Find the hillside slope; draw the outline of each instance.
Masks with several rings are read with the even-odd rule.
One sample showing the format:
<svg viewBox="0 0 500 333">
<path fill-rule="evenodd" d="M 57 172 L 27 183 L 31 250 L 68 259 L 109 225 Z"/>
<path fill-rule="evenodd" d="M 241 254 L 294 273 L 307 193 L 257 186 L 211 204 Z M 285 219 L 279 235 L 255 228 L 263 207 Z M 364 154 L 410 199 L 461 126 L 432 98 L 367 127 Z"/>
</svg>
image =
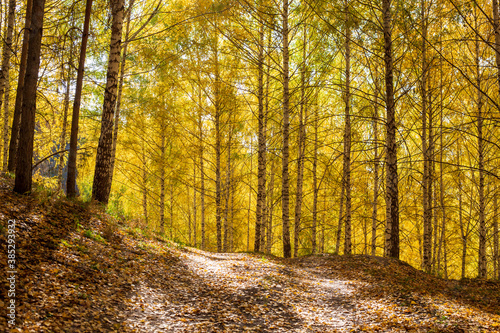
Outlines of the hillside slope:
<svg viewBox="0 0 500 333">
<path fill-rule="evenodd" d="M 345 332 L 356 331 L 379 332 L 500 332 L 500 283 L 487 281 L 447 281 L 427 275 L 399 261 L 376 257 L 357 255 L 353 256 L 319 255 L 286 260 L 258 254 L 217 254 L 181 246 L 157 237 L 146 237 L 140 231 L 120 226 L 96 206 L 51 197 L 45 194 L 26 197 L 12 194 L 10 180 L 2 178 L 0 182 L 0 211 L 2 252 L 6 253 L 7 220 L 16 218 L 17 274 L 16 290 L 17 320 L 11 332 Z M 7 331 L 7 269 L 1 271 L 2 287 L 0 291 L 0 331 Z M 2 253 L 0 260 L 1 267 L 7 267 L 6 256 Z"/>
</svg>

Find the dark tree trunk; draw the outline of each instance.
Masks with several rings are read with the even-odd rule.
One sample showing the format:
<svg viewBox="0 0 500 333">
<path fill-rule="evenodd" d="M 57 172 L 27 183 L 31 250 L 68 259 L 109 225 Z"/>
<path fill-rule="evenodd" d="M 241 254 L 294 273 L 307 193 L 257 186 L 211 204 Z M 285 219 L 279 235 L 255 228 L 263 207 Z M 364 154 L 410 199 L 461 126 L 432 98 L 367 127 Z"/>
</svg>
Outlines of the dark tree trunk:
<svg viewBox="0 0 500 333">
<path fill-rule="evenodd" d="M 3 172 L 7 171 L 8 162 L 9 118 L 9 112 L 10 74 L 10 60 L 12 52 L 12 40 L 14 25 L 16 1 L 14 0 L 9 0 L 8 7 L 7 26 L 7 30 L 4 42 L 2 65 L 2 69 L 0 73 L 0 107 L 4 102 L 4 113 L 3 136 L 3 156 L 2 160 L 3 164 Z M 2 95 L 4 95 L 2 100 Z"/>
<path fill-rule="evenodd" d="M 20 132 L 16 166 L 15 181 L 14 191 L 23 194 L 31 191 L 32 183 L 32 168 L 33 146 L 35 123 L 36 97 L 37 89 L 38 74 L 40 62 L 41 46 L 45 0 L 33 0 L 32 12 L 29 38 L 28 57 L 26 67 L 26 73 L 24 83 L 22 107 L 21 128 L 24 130 Z"/>
<path fill-rule="evenodd" d="M 14 172 L 16 168 L 17 154 L 17 148 L 18 144 L 22 110 L 22 105 L 24 86 L 27 63 L 28 55 L 29 39 L 32 11 L 32 0 L 27 0 L 26 7 L 25 25 L 19 70 L 18 80 L 15 103 L 9 147 L 8 172 Z"/>
<path fill-rule="evenodd" d="M 85 17 L 82 38 L 76 85 L 75 96 L 73 106 L 72 122 L 70 138 L 70 148 L 68 160 L 67 194 L 67 196 L 71 198 L 76 196 L 76 163 L 77 155 L 78 137 L 79 115 L 81 100 L 81 96 L 83 85 L 83 78 L 85 65 L 86 51 L 89 32 L 90 19 L 93 0 L 87 0 L 85 13 Z"/>
<path fill-rule="evenodd" d="M 382 3 L 384 42 L 385 81 L 386 89 L 386 166 L 386 221 L 385 244 L 385 256 L 399 258 L 399 213 L 398 190 L 397 155 L 396 134 L 395 105 L 393 82 L 393 67 L 392 44 L 392 34 L 391 0 L 383 0 Z"/>
<path fill-rule="evenodd" d="M 283 120 L 282 137 L 283 141 L 282 146 L 282 226 L 283 248 L 283 254 L 285 258 L 291 257 L 290 233 L 289 228 L 289 129 L 290 125 L 289 94 L 289 45 L 288 10 L 289 5 L 288 0 L 283 0 L 283 7 L 282 15 L 283 25 L 282 29 L 283 57 Z"/>
</svg>

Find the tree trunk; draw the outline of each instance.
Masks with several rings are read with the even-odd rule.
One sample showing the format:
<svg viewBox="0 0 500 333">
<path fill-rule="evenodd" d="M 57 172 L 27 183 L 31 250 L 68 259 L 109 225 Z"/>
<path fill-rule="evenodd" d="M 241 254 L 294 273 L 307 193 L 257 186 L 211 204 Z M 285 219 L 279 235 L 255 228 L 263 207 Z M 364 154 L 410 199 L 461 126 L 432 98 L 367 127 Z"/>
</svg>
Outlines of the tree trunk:
<svg viewBox="0 0 500 333">
<path fill-rule="evenodd" d="M 10 60 L 13 48 L 12 47 L 12 41 L 14 25 L 16 1 L 14 0 L 9 0 L 8 5 L 7 28 L 6 35 L 4 40 L 2 64 L 2 69 L 0 72 L 0 107 L 2 104 L 2 95 L 4 94 L 3 102 L 4 104 L 4 113 L 3 136 L 3 172 L 7 171 L 8 160 L 9 120 L 9 98 L 10 82 L 9 78 L 10 64 Z"/>
<path fill-rule="evenodd" d="M 283 141 L 282 146 L 282 227 L 283 249 L 283 254 L 285 258 L 290 258 L 291 256 L 290 234 L 289 227 L 289 129 L 290 125 L 289 94 L 289 40 L 288 15 L 289 5 L 288 0 L 284 0 L 283 3 L 282 19 L 283 23 L 282 32 L 282 38 L 283 48 L 282 52 L 283 60 L 283 120 L 282 137 Z"/>
<path fill-rule="evenodd" d="M 216 36 L 215 43 L 214 56 L 215 76 L 214 99 L 215 114 L 214 118 L 215 126 L 215 146 L 216 168 L 215 172 L 216 176 L 215 178 L 216 196 L 215 200 L 216 208 L 216 222 L 217 244 L 217 252 L 222 252 L 221 227 L 221 127 L 221 107 L 220 84 L 219 64 L 218 53 L 218 29 L 215 30 Z"/>
<path fill-rule="evenodd" d="M 39 66 L 40 62 L 41 46 L 45 0 L 34 0 L 31 13 L 31 20 L 29 36 L 28 57 L 26 65 L 26 73 L 24 82 L 21 119 L 21 127 L 24 131 L 20 131 L 16 165 L 15 181 L 14 192 L 23 194 L 31 191 L 32 183 L 32 168 L 33 146 L 35 123 L 36 97 Z"/>
<path fill-rule="evenodd" d="M 258 185 L 256 209 L 255 237 L 254 242 L 254 251 L 259 252 L 263 250 L 264 244 L 261 243 L 264 212 L 265 208 L 266 192 L 266 139 L 264 105 L 264 84 L 263 80 L 264 74 L 264 22 L 262 22 L 262 16 L 259 17 L 261 21 L 259 31 L 258 60 L 258 85 L 257 89 L 258 105 Z"/>
<path fill-rule="evenodd" d="M 32 11 L 32 0 L 27 0 L 26 6 L 25 25 L 19 70 L 18 81 L 16 93 L 16 97 L 12 124 L 11 135 L 9 146 L 9 151 L 8 172 L 14 172 L 16 168 L 17 156 L 17 148 L 20 134 L 19 132 L 21 123 L 22 105 L 26 69 L 27 65 L 30 30 Z"/>
<path fill-rule="evenodd" d="M 249 191 L 247 217 L 247 252 L 251 251 L 250 250 L 250 222 L 251 202 L 251 193 L 252 191 L 251 182 L 249 182 L 249 187 L 250 185 Z M 253 167 L 253 158 L 252 160 L 253 152 L 253 137 L 251 137 L 250 142 L 250 175 L 252 175 Z"/>
<path fill-rule="evenodd" d="M 174 197 L 173 192 L 173 179 L 171 179 L 170 182 L 170 200 L 169 211 L 170 215 L 169 217 L 170 222 L 169 224 L 170 238 L 172 241 L 175 237 L 174 229 L 173 224 L 173 207 L 174 203 L 173 198 Z"/>
<path fill-rule="evenodd" d="M 486 239 L 487 233 L 486 229 L 485 214 L 484 177 L 484 151 L 483 128 L 483 117 L 482 113 L 483 101 L 483 95 L 481 89 L 481 79 L 479 53 L 480 52 L 479 45 L 479 36 L 476 36 L 475 47 L 475 56 L 477 95 L 477 110 L 478 152 L 479 185 L 479 242 L 478 265 L 478 277 L 483 279 L 487 278 L 486 245 Z M 478 32 L 477 14 L 475 17 L 475 31 Z"/>
<path fill-rule="evenodd" d="M 348 255 L 352 253 L 351 228 L 351 218 L 352 214 L 351 209 L 351 124 L 350 115 L 351 109 L 350 82 L 350 63 L 351 53 L 350 44 L 351 32 L 348 13 L 348 5 L 345 5 L 345 12 L 346 35 L 345 44 L 345 59 L 346 63 L 345 72 L 345 89 L 344 93 L 345 113 L 344 147 L 343 162 L 343 172 L 344 176 L 343 179 L 345 191 L 346 211 L 345 222 L 344 245 L 344 254 Z"/>
<path fill-rule="evenodd" d="M 300 233 L 301 225 L 300 227 L 302 208 L 304 175 L 305 141 L 305 131 L 304 116 L 307 112 L 306 97 L 306 36 L 307 34 L 306 25 L 304 25 L 303 38 L 301 73 L 300 100 L 298 138 L 298 148 L 297 171 L 297 176 L 296 197 L 295 204 L 294 227 L 294 241 L 293 256 L 296 257 L 298 256 L 300 237 Z"/>
<path fill-rule="evenodd" d="M 198 120 L 199 142 L 199 148 L 200 170 L 200 186 L 201 214 L 200 218 L 201 238 L 201 249 L 205 250 L 206 243 L 205 238 L 205 183 L 204 160 L 203 133 L 203 110 L 202 105 L 201 86 L 198 91 L 198 106 L 199 104 L 198 113 Z"/>
<path fill-rule="evenodd" d="M 493 199 L 493 252 L 494 274 L 494 279 L 500 280 L 500 266 L 499 245 L 499 237 L 498 216 L 499 212 L 498 205 L 498 189 L 496 185 L 495 187 Z"/>
<path fill-rule="evenodd" d="M 192 246 L 196 248 L 197 246 L 197 197 L 196 192 L 197 194 L 196 179 L 196 160 L 194 160 L 193 163 L 193 242 Z"/>
<path fill-rule="evenodd" d="M 378 207 L 379 185 L 379 167 L 380 159 L 378 149 L 378 120 L 379 122 L 378 113 L 378 96 L 380 91 L 379 89 L 378 72 L 376 72 L 375 84 L 374 109 L 373 125 L 374 137 L 374 188 L 372 208 L 372 228 L 371 251 L 371 255 L 376 255 L 377 223 L 378 225 Z"/>
<path fill-rule="evenodd" d="M 314 141 L 313 162 L 313 166 L 312 170 L 313 176 L 313 197 L 312 220 L 311 253 L 315 254 L 317 250 L 317 213 L 318 199 L 319 189 L 317 179 L 317 171 L 318 149 L 318 126 L 319 128 L 318 119 L 318 105 L 314 109 Z"/>
<path fill-rule="evenodd" d="M 142 199 L 143 211 L 144 220 L 146 225 L 148 225 L 148 188 L 147 181 L 148 177 L 147 172 L 147 163 L 145 151 L 144 142 L 142 142 L 142 179 L 143 195 Z"/>
<path fill-rule="evenodd" d="M 230 252 L 234 252 L 234 185 L 235 184 L 231 183 L 230 193 L 231 199 L 230 197 L 231 202 L 230 215 L 230 244 L 229 246 Z M 232 178 L 232 173 L 231 176 Z"/>
<path fill-rule="evenodd" d="M 344 213 L 343 211 L 344 207 L 345 189 L 345 183 L 343 180 L 341 183 L 341 189 L 340 202 L 339 213 L 337 231 L 336 240 L 335 253 L 339 255 L 340 248 L 341 234 L 343 221 L 344 217 Z"/>
<path fill-rule="evenodd" d="M 124 8 L 124 0 L 111 0 L 112 14 L 111 39 L 107 73 L 107 79 L 104 98 L 101 127 L 101 132 L 97 149 L 95 170 L 92 194 L 92 198 L 107 205 L 111 188 L 111 158 L 113 130 L 114 112 L 116 104 L 117 90 L 117 82 L 119 66 Z"/>
<path fill-rule="evenodd" d="M 274 179 L 275 171 L 274 164 L 275 163 L 271 162 L 270 181 L 268 185 L 268 198 L 267 202 L 268 208 L 267 207 L 268 215 L 267 238 L 267 242 L 266 253 L 271 255 L 272 251 L 273 233 L 272 231 L 273 227 L 274 199 Z"/>
<path fill-rule="evenodd" d="M 165 157 L 166 153 L 166 126 L 163 114 L 161 117 L 161 131 L 160 136 L 161 134 L 160 151 L 160 232 L 163 237 L 165 230 L 165 177 L 166 179 L 165 170 L 165 165 L 166 161 Z"/>
<path fill-rule="evenodd" d="M 497 87 L 499 95 L 500 95 L 500 26 L 499 9 L 498 0 L 492 0 L 493 21 L 493 25 L 495 38 L 495 42 L 494 46 L 495 52 L 495 58 L 497 70 L 497 83 L 498 87 Z"/>
<path fill-rule="evenodd" d="M 86 5 L 84 24 L 77 75 L 75 94 L 73 105 L 73 109 L 70 139 L 70 149 L 68 159 L 68 171 L 66 188 L 67 196 L 71 198 L 76 196 L 76 166 L 78 143 L 78 136 L 79 116 L 81 101 L 81 96 L 83 85 L 83 78 L 85 65 L 86 51 L 89 32 L 90 19 L 92 7 L 92 0 L 87 0 Z M 103 120 L 104 118 L 104 110 L 103 112 Z"/>
<path fill-rule="evenodd" d="M 427 79 L 428 67 L 426 50 L 427 42 L 427 18 L 425 15 L 425 0 L 421 0 L 421 11 L 422 47 L 422 62 L 421 69 L 422 73 L 420 85 L 422 109 L 422 141 L 423 163 L 422 195 L 423 201 L 423 258 L 422 267 L 425 272 L 429 273 L 431 269 L 432 232 L 431 207 L 430 194 L 431 183 L 429 167 L 430 161 L 428 144 L 427 139 L 427 118 L 428 114 L 427 101 Z"/>
<path fill-rule="evenodd" d="M 67 76 L 65 82 L 64 79 L 64 62 L 62 63 L 61 68 L 61 79 L 65 85 L 64 104 L 63 109 L 62 130 L 60 140 L 60 150 L 66 149 L 67 123 L 67 117 L 69 108 L 70 96 L 70 88 L 72 73 L 72 65 L 73 43 L 71 42 L 69 53 Z M 64 161 L 64 156 L 65 155 L 61 154 L 59 159 L 58 172 L 58 186 L 61 191 L 62 188 L 63 177 Z"/>
<path fill-rule="evenodd" d="M 396 133 L 395 108 L 393 80 L 392 36 L 391 35 L 392 30 L 391 5 L 391 0 L 382 0 L 383 22 L 384 44 L 385 79 L 386 91 L 386 111 L 387 115 L 386 124 L 386 212 L 385 256 L 399 258 L 399 213 L 398 190 L 397 156 Z"/>
<path fill-rule="evenodd" d="M 229 218 L 229 202 L 230 198 L 231 178 L 231 137 L 232 133 L 229 133 L 228 149 L 227 154 L 226 176 L 225 197 L 224 230 L 224 234 L 223 251 L 228 253 L 229 247 Z"/>
<path fill-rule="evenodd" d="M 111 159 L 111 163 L 110 182 L 112 185 L 112 181 L 114 172 L 115 159 L 117 146 L 117 139 L 118 135 L 119 125 L 121 106 L 122 95 L 124 83 L 125 71 L 126 59 L 127 55 L 128 43 L 130 28 L 131 14 L 134 3 L 134 0 L 131 0 L 129 6 L 127 10 L 126 27 L 125 32 L 125 40 L 122 46 L 123 49 L 120 60 L 120 66 L 119 79 L 117 91 L 117 95 L 114 119 L 112 144 Z"/>
</svg>

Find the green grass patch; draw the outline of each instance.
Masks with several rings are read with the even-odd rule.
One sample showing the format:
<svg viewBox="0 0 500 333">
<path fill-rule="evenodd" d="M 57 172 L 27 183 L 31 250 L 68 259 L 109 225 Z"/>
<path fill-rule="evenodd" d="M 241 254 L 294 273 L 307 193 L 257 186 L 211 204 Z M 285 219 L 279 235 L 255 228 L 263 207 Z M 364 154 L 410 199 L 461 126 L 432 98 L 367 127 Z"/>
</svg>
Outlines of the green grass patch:
<svg viewBox="0 0 500 333">
<path fill-rule="evenodd" d="M 106 244 L 107 242 L 100 234 L 96 233 L 89 229 L 88 229 L 83 232 L 83 235 L 88 238 L 101 243 Z"/>
</svg>

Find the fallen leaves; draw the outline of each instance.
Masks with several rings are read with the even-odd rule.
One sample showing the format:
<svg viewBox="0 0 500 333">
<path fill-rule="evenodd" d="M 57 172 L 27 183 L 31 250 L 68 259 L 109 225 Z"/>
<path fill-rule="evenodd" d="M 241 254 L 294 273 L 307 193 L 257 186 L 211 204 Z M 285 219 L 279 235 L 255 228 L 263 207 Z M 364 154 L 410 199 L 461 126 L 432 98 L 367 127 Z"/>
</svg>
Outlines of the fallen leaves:
<svg viewBox="0 0 500 333">
<path fill-rule="evenodd" d="M 19 218 L 20 267 L 18 331 L 31 332 L 309 332 L 429 332 L 500 332 L 500 284 L 480 281 L 447 281 L 427 275 L 395 260 L 366 256 L 351 256 L 321 255 L 288 260 L 244 253 L 218 254 L 190 248 L 179 248 L 171 242 L 143 237 L 139 232 L 114 227 L 112 235 L 106 225 L 114 221 L 95 207 L 58 199 L 40 206 L 32 199 L 14 195 L 6 188 L 0 188 L 0 200 L 10 203 L 0 209 L 0 215 Z M 0 317 L 0 328 L 6 328 L 5 314 Z M 3 312 L 6 308 L 0 303 Z"/>
</svg>

